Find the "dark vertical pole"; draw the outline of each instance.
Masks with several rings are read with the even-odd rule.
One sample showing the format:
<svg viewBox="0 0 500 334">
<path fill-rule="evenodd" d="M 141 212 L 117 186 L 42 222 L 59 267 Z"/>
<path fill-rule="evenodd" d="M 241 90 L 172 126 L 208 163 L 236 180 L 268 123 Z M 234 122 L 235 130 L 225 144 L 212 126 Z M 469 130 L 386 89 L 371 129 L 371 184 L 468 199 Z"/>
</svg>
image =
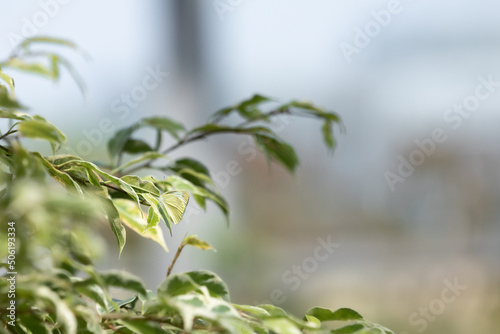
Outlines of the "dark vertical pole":
<svg viewBox="0 0 500 334">
<path fill-rule="evenodd" d="M 202 47 L 200 41 L 200 28 L 201 24 L 200 19 L 200 7 L 197 0 L 174 0 L 172 6 L 174 12 L 175 28 L 175 32 L 174 45 L 176 57 L 176 68 L 174 72 L 179 83 L 179 88 L 183 90 L 182 95 L 186 94 L 195 99 L 195 105 L 199 105 L 201 94 L 202 83 L 201 71 Z"/>
</svg>

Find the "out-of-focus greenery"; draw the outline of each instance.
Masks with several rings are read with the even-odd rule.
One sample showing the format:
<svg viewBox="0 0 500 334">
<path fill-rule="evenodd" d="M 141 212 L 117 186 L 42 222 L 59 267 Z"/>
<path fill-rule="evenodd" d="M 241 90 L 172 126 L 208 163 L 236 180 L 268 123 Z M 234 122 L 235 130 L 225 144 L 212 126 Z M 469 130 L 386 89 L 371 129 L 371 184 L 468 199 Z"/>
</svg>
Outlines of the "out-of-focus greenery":
<svg viewBox="0 0 500 334">
<path fill-rule="evenodd" d="M 41 116 L 27 113 L 14 94 L 14 80 L 3 70 L 14 69 L 36 74 L 56 80 L 63 65 L 74 73 L 66 60 L 51 52 L 31 50 L 35 44 L 47 44 L 76 48 L 71 42 L 48 38 L 32 38 L 24 41 L 8 60 L 0 63 L 0 118 L 5 119 L 0 137 L 0 203 L 2 276 L 0 282 L 1 333 L 334 333 L 393 333 L 388 329 L 365 320 L 355 311 L 345 308 L 334 311 L 317 307 L 308 311 L 303 318 L 298 318 L 273 305 L 246 306 L 231 303 L 227 286 L 214 272 L 198 271 L 170 274 L 185 245 L 211 251 L 211 246 L 194 235 L 185 237 L 178 249 L 165 279 L 155 292 L 147 290 L 139 278 L 124 272 L 98 272 L 93 264 L 99 256 L 102 243 L 99 233 L 100 224 L 107 222 L 115 236 L 120 253 L 125 246 L 127 229 L 158 243 L 167 251 L 167 246 L 160 226 L 165 223 L 171 235 L 175 225 L 181 222 L 189 199 L 193 198 L 203 208 L 212 200 L 228 218 L 229 210 L 226 200 L 219 194 L 207 168 L 200 162 L 190 157 L 172 161 L 165 155 L 190 143 L 213 135 L 226 133 L 252 136 L 256 144 L 268 158 L 293 173 L 299 161 L 292 146 L 280 139 L 269 125 L 271 119 L 279 115 L 310 116 L 321 121 L 324 140 L 329 150 L 334 148 L 333 126 L 341 124 L 338 116 L 308 102 L 294 101 L 280 105 L 265 96 L 256 95 L 243 102 L 216 112 L 207 124 L 188 130 L 181 124 L 166 117 L 150 117 L 119 131 L 108 142 L 109 163 L 98 165 L 74 155 L 57 154 L 67 138 L 60 130 Z M 28 149 L 24 137 L 49 142 L 54 155 L 46 156 Z M 156 142 L 150 143 L 134 136 L 141 128 L 149 128 L 156 132 Z M 113 298 L 110 287 L 117 287 L 129 292 L 130 297 L 124 300 Z M 238 114 L 242 123 L 228 126 L 228 116 Z M 153 170 L 162 177 L 143 174 Z M 272 105 L 269 112 L 262 107 Z M 324 323 L 332 321 L 333 327 Z M 141 177 L 133 174 L 141 171 Z"/>
</svg>

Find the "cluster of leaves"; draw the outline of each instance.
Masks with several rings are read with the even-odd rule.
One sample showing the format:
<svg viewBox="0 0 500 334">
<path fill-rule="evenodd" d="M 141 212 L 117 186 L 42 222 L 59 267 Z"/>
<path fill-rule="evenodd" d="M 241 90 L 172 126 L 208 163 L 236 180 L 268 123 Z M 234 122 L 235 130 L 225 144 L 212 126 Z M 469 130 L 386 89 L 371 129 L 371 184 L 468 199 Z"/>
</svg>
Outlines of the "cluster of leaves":
<svg viewBox="0 0 500 334">
<path fill-rule="evenodd" d="M 173 226 L 181 222 L 190 196 L 204 209 L 209 200 L 219 207 L 227 218 L 229 211 L 228 204 L 217 190 L 208 170 L 202 163 L 192 158 L 168 159 L 167 154 L 189 143 L 216 134 L 228 133 L 250 135 L 267 157 L 293 172 L 299 162 L 294 149 L 275 134 L 269 125 L 272 118 L 283 114 L 315 117 L 323 122 L 322 131 L 327 148 L 334 148 L 333 124 L 340 124 L 339 117 L 310 103 L 293 101 L 264 112 L 263 106 L 274 102 L 259 95 L 215 113 L 209 123 L 191 130 L 166 117 L 150 117 L 117 132 L 108 143 L 110 163 L 99 165 L 70 154 L 57 154 L 67 139 L 60 130 L 41 116 L 28 114 L 14 96 L 14 80 L 2 70 L 9 68 L 43 75 L 52 79 L 58 79 L 61 66 L 69 67 L 66 61 L 52 53 L 31 53 L 31 44 L 51 42 L 66 47 L 75 47 L 70 42 L 45 38 L 37 38 L 24 41 L 19 53 L 0 64 L 0 117 L 8 122 L 7 131 L 0 133 L 0 202 L 1 238 L 12 243 L 16 250 L 15 260 L 9 259 L 6 246 L 0 250 L 1 266 L 8 272 L 17 271 L 15 292 L 5 274 L 0 281 L 1 333 L 214 333 L 393 333 L 383 327 L 367 322 L 357 312 L 347 309 L 333 311 L 313 307 L 301 320 L 272 305 L 247 306 L 230 303 L 227 285 L 215 274 L 204 270 L 171 275 L 172 268 L 185 245 L 205 250 L 213 248 L 195 236 L 187 236 L 179 247 L 165 279 L 155 292 L 146 290 L 140 279 L 122 271 L 98 272 L 92 262 L 99 257 L 99 225 L 106 220 L 116 238 L 120 253 L 125 245 L 127 228 L 158 243 L 167 250 L 160 223 L 165 223 L 171 235 Z M 27 148 L 24 137 L 46 141 L 51 145 L 54 155 L 44 156 Z M 157 133 L 154 145 L 136 137 L 136 130 L 149 127 Z M 109 288 L 120 288 L 131 297 L 120 301 L 114 298 Z M 238 114 L 243 121 L 237 126 L 221 124 L 232 114 Z M 325 325 L 325 321 L 343 321 L 343 327 L 334 330 Z M 10 293 L 14 293 L 16 304 L 14 314 L 8 310 Z M 38 63 L 40 57 L 45 58 L 49 65 Z M 29 58 L 36 55 L 37 63 L 29 62 Z M 162 176 L 147 175 L 146 170 Z M 134 175 L 141 170 L 143 176 Z"/>
</svg>

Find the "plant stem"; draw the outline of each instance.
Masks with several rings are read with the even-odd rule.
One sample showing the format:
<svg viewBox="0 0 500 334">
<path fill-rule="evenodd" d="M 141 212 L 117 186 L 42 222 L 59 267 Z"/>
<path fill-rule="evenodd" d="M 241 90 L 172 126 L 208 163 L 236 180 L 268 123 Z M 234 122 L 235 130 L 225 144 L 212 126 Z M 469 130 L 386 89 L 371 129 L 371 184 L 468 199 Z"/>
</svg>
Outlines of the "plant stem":
<svg viewBox="0 0 500 334">
<path fill-rule="evenodd" d="M 160 153 L 165 154 L 166 154 L 174 150 L 183 145 L 196 140 L 200 139 L 211 133 L 203 133 L 196 136 L 189 138 L 189 136 L 184 138 L 172 146 Z M 125 174 L 129 174 L 137 171 L 142 169 L 151 167 L 152 162 L 156 160 L 156 158 L 152 159 L 146 163 L 137 166 L 128 170 Z"/>
<path fill-rule="evenodd" d="M 167 277 L 170 275 L 172 270 L 184 247 L 185 247 L 184 240 L 183 241 L 178 248 L 176 253 L 172 262 L 168 268 L 168 270 L 166 276 Z"/>
<path fill-rule="evenodd" d="M 0 135 L 0 140 L 4 139 L 6 137 L 11 134 L 18 132 L 18 130 L 11 130 L 12 128 L 10 130 L 1 136 Z"/>
<path fill-rule="evenodd" d="M 175 150 L 183 145 L 190 143 L 197 140 L 203 139 L 209 135 L 220 134 L 225 134 L 232 131 L 223 132 L 219 131 L 220 132 L 203 132 L 199 134 L 190 137 L 189 133 L 182 139 L 173 145 L 161 152 L 163 154 L 167 154 Z M 255 122 L 260 121 L 269 117 L 275 116 L 281 114 L 291 114 L 288 110 L 277 109 L 269 112 L 265 114 L 246 121 L 239 124 L 234 128 L 240 128 L 248 125 Z M 152 159 L 146 163 L 136 166 L 125 172 L 129 174 L 145 168 L 151 168 L 152 164 L 156 159 Z M 239 134 L 248 134 L 248 133 L 233 131 L 234 133 Z"/>
<path fill-rule="evenodd" d="M 100 185 L 104 186 L 115 191 L 120 192 L 130 197 L 130 196 L 126 191 L 122 189 L 106 183 L 104 182 L 100 182 Z M 140 200 L 140 203 L 144 205 L 150 206 L 150 204 L 144 201 Z"/>
<path fill-rule="evenodd" d="M 161 152 L 162 154 L 166 154 L 180 147 L 181 146 L 189 143 L 203 138 L 209 135 L 220 134 L 225 134 L 228 132 L 207 132 L 209 133 L 204 132 L 195 136 L 189 138 L 189 137 L 186 138 L 178 142 L 174 145 Z M 131 173 L 140 170 L 144 168 L 148 168 L 152 166 L 152 162 L 156 160 L 156 158 L 152 159 L 146 163 L 137 166 L 127 171 L 126 173 Z M 235 132 L 235 133 L 246 134 L 248 133 Z"/>
</svg>

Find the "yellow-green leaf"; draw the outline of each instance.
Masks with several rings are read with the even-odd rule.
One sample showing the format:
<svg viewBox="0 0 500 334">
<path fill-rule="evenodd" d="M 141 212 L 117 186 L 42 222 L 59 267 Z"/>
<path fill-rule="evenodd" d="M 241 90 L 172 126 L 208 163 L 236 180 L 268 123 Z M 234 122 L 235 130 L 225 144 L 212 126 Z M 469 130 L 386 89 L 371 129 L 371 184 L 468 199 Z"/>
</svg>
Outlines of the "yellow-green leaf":
<svg viewBox="0 0 500 334">
<path fill-rule="evenodd" d="M 182 244 L 187 245 L 188 245 L 204 250 L 211 250 L 215 251 L 215 250 L 211 245 L 206 242 L 199 239 L 198 236 L 194 235 L 189 235 L 191 236 L 187 236 L 183 241 Z"/>
<path fill-rule="evenodd" d="M 172 223 L 177 224 L 181 221 L 188 203 L 189 199 L 189 195 L 187 191 L 179 190 L 173 190 L 175 191 L 170 191 L 164 194 L 160 197 L 160 205 L 165 209 L 168 218 Z"/>
<path fill-rule="evenodd" d="M 38 117 L 31 120 L 25 120 L 19 123 L 18 128 L 19 132 L 25 137 L 32 138 L 43 139 L 55 144 L 62 144 L 66 139 L 64 135 L 61 131 L 52 124 L 40 117 Z"/>
<path fill-rule="evenodd" d="M 14 81 L 11 77 L 6 74 L 0 69 L 0 79 L 7 83 L 11 91 L 11 95 L 14 96 L 14 88 L 15 86 Z"/>
<path fill-rule="evenodd" d="M 1 108 L 14 109 L 27 109 L 24 107 L 18 102 L 14 99 L 13 94 L 10 93 L 5 86 L 0 84 L 0 106 Z"/>
<path fill-rule="evenodd" d="M 119 254 L 121 254 L 125 245 L 126 239 L 126 231 L 122 224 L 119 213 L 112 200 L 108 199 L 102 199 L 109 223 L 112 230 L 117 240 L 119 248 Z"/>
<path fill-rule="evenodd" d="M 161 229 L 157 224 L 157 220 L 155 225 L 150 227 L 147 221 L 144 219 L 140 209 L 135 202 L 129 200 L 123 199 L 114 199 L 113 202 L 115 206 L 118 210 L 122 223 L 137 233 L 142 236 L 150 239 L 154 241 L 160 245 L 165 251 L 168 251 Z"/>
</svg>

